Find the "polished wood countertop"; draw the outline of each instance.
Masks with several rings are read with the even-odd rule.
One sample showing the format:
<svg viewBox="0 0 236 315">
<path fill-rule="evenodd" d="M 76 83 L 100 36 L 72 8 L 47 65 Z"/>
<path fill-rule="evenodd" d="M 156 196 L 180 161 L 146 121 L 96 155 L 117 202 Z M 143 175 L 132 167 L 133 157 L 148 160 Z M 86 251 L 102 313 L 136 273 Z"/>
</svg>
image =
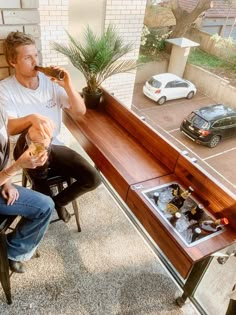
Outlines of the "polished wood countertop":
<svg viewBox="0 0 236 315">
<path fill-rule="evenodd" d="M 81 145 L 99 169 L 117 191 L 124 201 L 126 200 L 129 187 L 136 183 L 145 181 L 153 178 L 160 177 L 173 173 L 169 168 L 159 161 L 147 150 L 141 145 L 137 141 L 130 133 L 120 125 L 105 112 L 88 109 L 86 115 L 75 120 L 67 114 L 64 114 L 64 123 Z"/>
<path fill-rule="evenodd" d="M 66 111 L 63 115 L 63 122 L 108 181 L 134 214 L 152 238 L 183 278 L 187 277 L 194 263 L 209 255 L 234 243 L 236 239 L 236 200 L 216 183 L 183 156 L 169 143 L 160 135 L 146 125 L 140 118 L 123 106 L 112 96 L 104 91 L 104 98 L 99 109 L 95 110 L 88 109 L 86 114 L 82 117 L 77 118 L 73 117 Z M 191 184 L 194 188 L 195 197 L 200 201 L 213 213 L 220 217 L 226 214 L 233 224 L 222 233 L 191 247 L 186 246 L 176 233 L 152 207 L 142 195 L 142 190 L 173 181 L 178 181 L 184 188 Z"/>
</svg>

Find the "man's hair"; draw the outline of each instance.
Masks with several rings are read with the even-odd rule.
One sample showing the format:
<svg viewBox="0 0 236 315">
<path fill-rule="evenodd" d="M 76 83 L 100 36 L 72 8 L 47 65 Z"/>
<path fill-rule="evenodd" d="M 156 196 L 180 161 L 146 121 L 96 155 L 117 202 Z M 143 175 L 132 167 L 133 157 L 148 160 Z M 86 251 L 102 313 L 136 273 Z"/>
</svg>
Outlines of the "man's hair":
<svg viewBox="0 0 236 315">
<path fill-rule="evenodd" d="M 31 35 L 23 33 L 24 32 L 15 31 L 17 32 L 10 32 L 7 37 L 4 41 L 3 45 L 5 57 L 6 57 L 6 60 L 11 67 L 11 61 L 16 61 L 17 53 L 17 47 L 25 45 L 31 45 L 31 44 L 35 45 L 35 41 L 33 37 Z"/>
</svg>

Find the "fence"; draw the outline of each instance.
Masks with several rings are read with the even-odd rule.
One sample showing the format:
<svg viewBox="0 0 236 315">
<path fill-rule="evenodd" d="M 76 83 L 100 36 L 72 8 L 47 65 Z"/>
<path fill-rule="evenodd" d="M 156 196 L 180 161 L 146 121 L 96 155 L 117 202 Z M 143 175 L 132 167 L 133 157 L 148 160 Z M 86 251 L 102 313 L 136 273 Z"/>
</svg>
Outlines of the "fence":
<svg viewBox="0 0 236 315">
<path fill-rule="evenodd" d="M 236 54 L 236 43 L 229 43 L 231 42 L 224 39 L 217 42 L 218 41 L 213 40 L 212 35 L 208 33 L 206 33 L 195 28 L 191 28 L 187 34 L 186 33 L 186 37 L 200 44 L 200 48 L 204 51 L 212 55 L 214 55 L 223 59 L 227 60 L 232 61 L 232 59 Z"/>
</svg>

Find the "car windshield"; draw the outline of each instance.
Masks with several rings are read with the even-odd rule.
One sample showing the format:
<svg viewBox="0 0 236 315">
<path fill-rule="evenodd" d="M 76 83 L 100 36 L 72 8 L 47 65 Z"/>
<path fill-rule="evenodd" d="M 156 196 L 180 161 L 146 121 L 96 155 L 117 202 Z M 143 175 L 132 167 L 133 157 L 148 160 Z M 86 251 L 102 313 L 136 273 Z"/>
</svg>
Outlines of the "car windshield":
<svg viewBox="0 0 236 315">
<path fill-rule="evenodd" d="M 152 77 L 152 78 L 149 79 L 148 82 L 152 87 L 156 88 L 160 88 L 161 86 L 161 82 L 157 80 Z"/>
<path fill-rule="evenodd" d="M 209 122 L 205 120 L 205 119 L 193 112 L 187 117 L 187 118 L 190 123 L 191 121 L 191 124 L 198 128 L 205 129 L 207 129 L 209 126 Z"/>
</svg>

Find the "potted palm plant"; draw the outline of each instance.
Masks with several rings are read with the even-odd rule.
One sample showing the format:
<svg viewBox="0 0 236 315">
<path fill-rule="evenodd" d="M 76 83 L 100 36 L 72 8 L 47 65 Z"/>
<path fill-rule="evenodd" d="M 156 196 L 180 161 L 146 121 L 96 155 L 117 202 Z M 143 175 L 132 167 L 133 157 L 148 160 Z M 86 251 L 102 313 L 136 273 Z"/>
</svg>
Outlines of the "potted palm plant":
<svg viewBox="0 0 236 315">
<path fill-rule="evenodd" d="M 113 75 L 120 73 L 129 72 L 136 68 L 136 61 L 128 59 L 120 59 L 133 50 L 132 44 L 125 44 L 122 39 L 118 34 L 116 29 L 113 25 L 109 25 L 103 34 L 99 36 L 94 33 L 88 25 L 84 32 L 84 40 L 82 43 L 75 39 L 71 34 L 67 33 L 69 41 L 68 44 L 62 44 L 55 42 L 52 43 L 52 48 L 57 51 L 68 57 L 72 64 L 84 75 L 87 86 L 83 88 L 82 92 L 86 106 L 90 108 L 96 108 L 102 94 L 101 84 L 105 80 Z"/>
</svg>

